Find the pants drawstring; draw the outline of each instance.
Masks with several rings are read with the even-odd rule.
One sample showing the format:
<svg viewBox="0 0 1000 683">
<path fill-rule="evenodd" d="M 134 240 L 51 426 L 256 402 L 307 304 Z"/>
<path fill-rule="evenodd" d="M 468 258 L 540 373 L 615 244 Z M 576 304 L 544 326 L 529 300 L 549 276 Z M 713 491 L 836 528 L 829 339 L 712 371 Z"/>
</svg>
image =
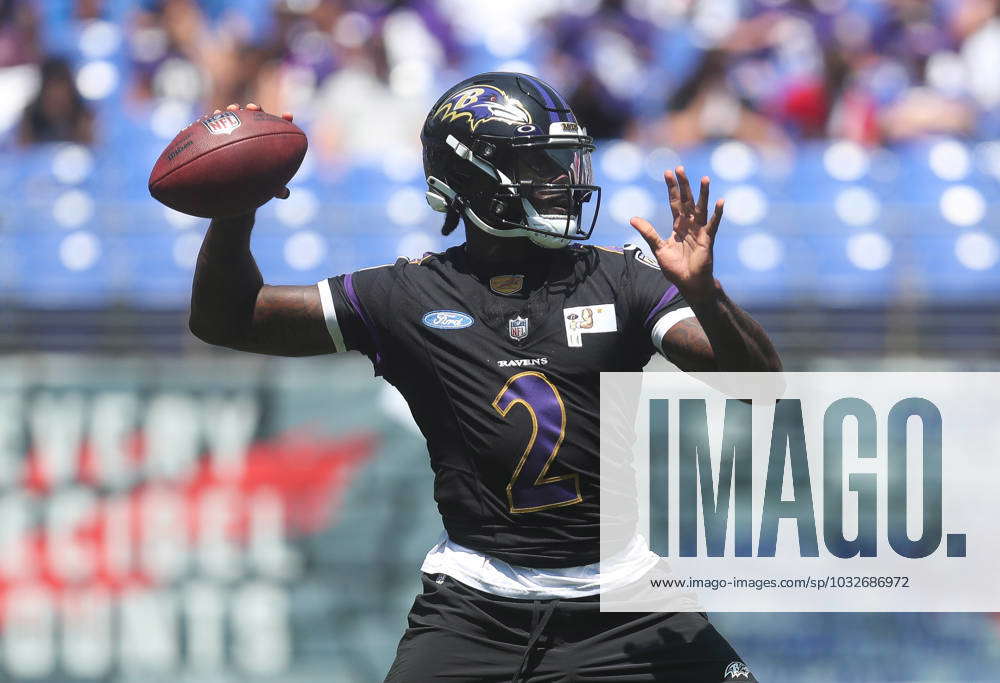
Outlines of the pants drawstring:
<svg viewBox="0 0 1000 683">
<path fill-rule="evenodd" d="M 533 624 L 532 630 L 523 657 L 519 666 L 512 679 L 511 683 L 519 683 L 524 675 L 528 673 L 528 667 L 531 657 L 540 638 L 558 603 L 558 599 L 554 599 L 549 601 L 539 620 L 537 617 L 537 609 L 541 601 L 535 600 L 533 606 L 532 616 Z"/>
</svg>

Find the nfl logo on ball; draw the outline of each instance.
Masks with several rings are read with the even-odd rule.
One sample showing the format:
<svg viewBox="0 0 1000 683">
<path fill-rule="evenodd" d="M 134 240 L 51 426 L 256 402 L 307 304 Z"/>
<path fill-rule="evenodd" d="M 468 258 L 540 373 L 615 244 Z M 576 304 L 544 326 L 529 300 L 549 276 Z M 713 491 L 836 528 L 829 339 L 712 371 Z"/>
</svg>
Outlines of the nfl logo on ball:
<svg viewBox="0 0 1000 683">
<path fill-rule="evenodd" d="M 525 338 L 528 334 L 528 319 L 519 316 L 509 320 L 509 335 L 512 340 L 520 340 Z"/>
<path fill-rule="evenodd" d="M 240 118 L 233 112 L 227 111 L 212 116 L 202 121 L 211 134 L 229 134 L 241 125 Z"/>
</svg>

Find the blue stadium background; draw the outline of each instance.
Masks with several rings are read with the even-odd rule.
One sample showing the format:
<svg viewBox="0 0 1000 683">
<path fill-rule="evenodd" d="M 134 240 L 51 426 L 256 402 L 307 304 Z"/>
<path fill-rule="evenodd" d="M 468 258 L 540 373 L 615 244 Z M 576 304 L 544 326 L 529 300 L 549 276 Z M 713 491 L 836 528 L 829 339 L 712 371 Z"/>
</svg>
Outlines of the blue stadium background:
<svg viewBox="0 0 1000 683">
<path fill-rule="evenodd" d="M 325 531 L 302 546 L 311 561 L 293 592 L 293 658 L 276 680 L 374 680 L 387 665 L 416 584 L 417 562 L 438 529 L 420 442 L 355 359 L 246 364 L 192 340 L 184 328 L 191 274 L 205 222 L 172 212 L 148 198 L 146 183 L 152 162 L 175 132 L 206 110 L 234 101 L 257 101 L 270 110 L 291 110 L 310 137 L 310 150 L 287 199 L 259 210 L 253 248 L 267 282 L 301 283 L 457 243 L 439 235 L 440 217 L 425 206 L 416 129 L 437 93 L 468 74 L 495 69 L 526 70 L 551 80 L 596 122 L 590 129 L 601 139 L 593 164 L 605 198 L 594 241 L 607 245 L 633 241 L 626 219 L 637 214 L 665 222 L 663 170 L 678 163 L 713 178 L 713 192 L 728 199 L 717 251 L 717 273 L 732 295 L 765 323 L 792 369 L 996 369 L 1000 317 L 1000 88 L 982 75 L 1000 72 L 1000 4 L 991 0 L 881 1 L 862 0 L 667 0 L 465 3 L 454 0 L 250 0 L 246 1 L 0 0 L 0 322 L 0 350 L 21 381 L 4 389 L 31 395 L 68 368 L 84 392 L 97 389 L 107 372 L 141 388 L 165 381 L 164 362 L 179 376 L 196 376 L 206 358 L 276 393 L 261 433 L 294 423 L 291 406 L 315 406 L 300 421 L 319 422 L 364 399 L 365 414 L 349 413 L 384 444 L 356 478 Z M 1000 657 L 997 621 L 989 615 L 774 615 L 719 615 L 718 621 L 763 681 L 996 680 Z M 56 660 L 30 679 L 67 680 Z M 235 663 L 212 675 L 243 681 Z M 282 381 L 313 374 L 307 389 Z M 112 668 L 122 680 L 151 680 Z M 405 540 L 392 531 L 408 519 Z M 371 501 L 389 487 L 390 500 Z"/>
</svg>

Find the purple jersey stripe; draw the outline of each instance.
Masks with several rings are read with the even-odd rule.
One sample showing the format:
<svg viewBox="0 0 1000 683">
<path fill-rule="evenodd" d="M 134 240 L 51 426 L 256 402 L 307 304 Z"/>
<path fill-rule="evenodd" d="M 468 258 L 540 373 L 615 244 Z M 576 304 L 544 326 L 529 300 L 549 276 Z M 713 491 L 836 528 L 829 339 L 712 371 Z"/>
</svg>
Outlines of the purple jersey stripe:
<svg viewBox="0 0 1000 683">
<path fill-rule="evenodd" d="M 353 284 L 353 274 L 349 273 L 345 277 L 344 282 L 345 290 L 350 304 L 367 329 L 375 347 L 375 359 L 374 363 L 377 371 L 380 368 L 382 360 L 378 335 L 373 324 L 365 312 L 356 293 Z"/>
<path fill-rule="evenodd" d="M 648 327 L 655 316 L 667 306 L 671 300 L 678 295 L 679 291 L 675 285 L 671 285 L 666 291 L 658 302 L 653 308 L 646 319 L 645 324 Z"/>
</svg>

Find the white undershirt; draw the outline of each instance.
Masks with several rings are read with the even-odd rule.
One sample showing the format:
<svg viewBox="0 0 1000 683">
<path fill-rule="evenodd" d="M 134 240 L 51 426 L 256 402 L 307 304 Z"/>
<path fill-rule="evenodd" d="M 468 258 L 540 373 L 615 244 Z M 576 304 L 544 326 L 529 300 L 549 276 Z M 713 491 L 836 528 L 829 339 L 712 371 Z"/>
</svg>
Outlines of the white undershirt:
<svg viewBox="0 0 1000 683">
<path fill-rule="evenodd" d="M 605 561 L 576 567 L 540 569 L 517 566 L 460 545 L 449 538 L 446 532 L 442 532 L 439 542 L 427 554 L 420 570 L 431 575 L 444 574 L 464 584 L 490 594 L 519 599 L 560 599 L 584 597 L 625 587 L 639 580 L 653 569 L 661 558 L 651 551 L 643 538 L 637 536 L 623 551 Z"/>
</svg>

